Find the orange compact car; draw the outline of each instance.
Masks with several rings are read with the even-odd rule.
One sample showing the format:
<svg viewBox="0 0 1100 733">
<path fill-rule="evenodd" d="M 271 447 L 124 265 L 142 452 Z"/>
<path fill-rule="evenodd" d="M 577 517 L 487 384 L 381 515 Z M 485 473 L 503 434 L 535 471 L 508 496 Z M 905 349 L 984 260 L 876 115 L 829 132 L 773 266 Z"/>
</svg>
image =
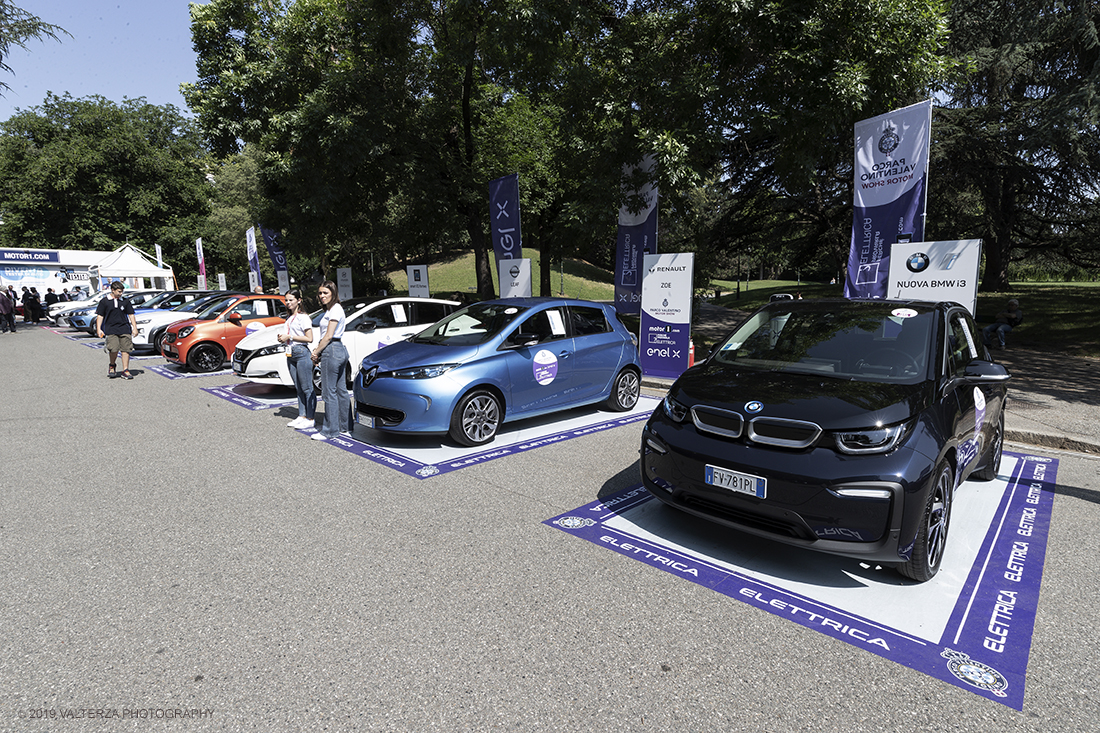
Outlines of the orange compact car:
<svg viewBox="0 0 1100 733">
<path fill-rule="evenodd" d="M 259 328 L 283 324 L 287 316 L 284 296 L 267 295 L 227 294 L 226 299 L 214 301 L 194 318 L 174 323 L 168 328 L 162 344 L 162 352 L 165 358 L 199 372 L 211 372 L 220 368 L 242 339 Z"/>
</svg>

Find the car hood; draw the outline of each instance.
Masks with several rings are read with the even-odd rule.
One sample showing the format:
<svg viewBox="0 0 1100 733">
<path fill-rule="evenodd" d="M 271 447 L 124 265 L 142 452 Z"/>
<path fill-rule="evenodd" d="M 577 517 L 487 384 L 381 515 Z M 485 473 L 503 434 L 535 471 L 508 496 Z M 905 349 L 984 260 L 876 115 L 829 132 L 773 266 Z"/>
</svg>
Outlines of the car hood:
<svg viewBox="0 0 1100 733">
<path fill-rule="evenodd" d="M 465 363 L 475 359 L 481 350 L 495 348 L 495 342 L 470 346 L 449 346 L 434 344 L 416 343 L 404 340 L 383 347 L 364 358 L 362 364 L 364 370 L 376 365 L 384 372 L 414 367 L 448 363 Z"/>
<path fill-rule="evenodd" d="M 920 413 L 931 404 L 934 391 L 932 382 L 925 381 L 915 384 L 901 384 L 828 378 L 817 375 L 737 369 L 704 363 L 685 372 L 672 387 L 669 395 L 686 406 L 707 405 L 738 412 L 747 419 L 762 416 L 811 421 L 828 430 L 865 428 L 877 424 L 888 425 L 901 422 Z M 752 414 L 745 408 L 749 402 L 761 402 L 762 410 Z"/>
<path fill-rule="evenodd" d="M 277 327 L 268 327 L 257 330 L 246 336 L 238 342 L 237 347 L 246 351 L 252 351 L 274 345 L 278 344 L 278 335 L 285 330 Z"/>
</svg>

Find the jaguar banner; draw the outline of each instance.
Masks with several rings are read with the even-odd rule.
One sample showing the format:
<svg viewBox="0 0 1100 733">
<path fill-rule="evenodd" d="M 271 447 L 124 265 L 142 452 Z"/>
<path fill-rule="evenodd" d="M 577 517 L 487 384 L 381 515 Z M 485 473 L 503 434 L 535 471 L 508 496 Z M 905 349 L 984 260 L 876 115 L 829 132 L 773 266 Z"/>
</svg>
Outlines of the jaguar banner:
<svg viewBox="0 0 1100 733">
<path fill-rule="evenodd" d="M 845 285 L 845 296 L 849 298 L 886 298 L 892 245 L 896 243 L 917 242 L 924 240 L 924 218 L 927 193 L 927 173 L 931 123 L 931 99 L 926 101 L 855 123 L 854 210 L 850 252 Z"/>
</svg>

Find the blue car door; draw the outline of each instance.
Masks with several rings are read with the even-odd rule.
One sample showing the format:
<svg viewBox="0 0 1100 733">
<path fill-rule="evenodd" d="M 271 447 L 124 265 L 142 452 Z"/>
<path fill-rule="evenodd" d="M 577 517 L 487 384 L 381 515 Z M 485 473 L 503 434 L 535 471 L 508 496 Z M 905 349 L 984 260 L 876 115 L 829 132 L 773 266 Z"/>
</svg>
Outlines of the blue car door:
<svg viewBox="0 0 1100 733">
<path fill-rule="evenodd" d="M 573 379 L 575 387 L 574 395 L 579 400 L 594 401 L 609 394 L 611 384 L 623 360 L 623 352 L 626 344 L 622 336 L 615 332 L 607 319 L 603 308 L 595 306 L 570 305 L 569 310 L 574 346 Z"/>
<path fill-rule="evenodd" d="M 515 328 L 506 343 L 511 344 L 505 354 L 511 386 L 508 410 L 511 416 L 551 411 L 576 400 L 569 394 L 573 391 L 573 339 L 568 336 L 564 306 L 537 311 L 527 318 Z"/>
</svg>

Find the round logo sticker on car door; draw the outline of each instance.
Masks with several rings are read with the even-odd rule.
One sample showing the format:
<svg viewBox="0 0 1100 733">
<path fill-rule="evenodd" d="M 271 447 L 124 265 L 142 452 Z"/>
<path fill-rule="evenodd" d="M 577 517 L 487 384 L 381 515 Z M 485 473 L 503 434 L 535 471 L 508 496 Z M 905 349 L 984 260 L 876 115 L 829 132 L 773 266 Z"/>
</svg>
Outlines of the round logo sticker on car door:
<svg viewBox="0 0 1100 733">
<path fill-rule="evenodd" d="M 547 385 L 554 381 L 558 370 L 558 361 L 556 356 L 551 352 L 547 350 L 540 350 L 533 356 L 533 374 L 536 381 L 541 385 Z"/>
</svg>

